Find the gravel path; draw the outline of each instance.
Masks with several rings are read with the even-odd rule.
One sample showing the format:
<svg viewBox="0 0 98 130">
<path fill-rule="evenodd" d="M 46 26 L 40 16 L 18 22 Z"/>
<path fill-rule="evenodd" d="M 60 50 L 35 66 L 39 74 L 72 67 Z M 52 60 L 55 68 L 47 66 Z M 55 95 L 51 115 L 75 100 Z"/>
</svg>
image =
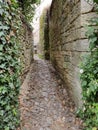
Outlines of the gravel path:
<svg viewBox="0 0 98 130">
<path fill-rule="evenodd" d="M 32 65 L 30 72 L 27 76 L 27 77 L 21 88 L 20 97 L 20 101 L 21 121 L 21 130 L 81 130 L 81 120 L 75 117 L 74 111 L 75 113 L 75 108 L 73 103 L 70 99 L 65 88 L 62 83 L 62 82 L 58 77 L 55 70 L 49 62 L 36 58 L 36 59 Z"/>
</svg>

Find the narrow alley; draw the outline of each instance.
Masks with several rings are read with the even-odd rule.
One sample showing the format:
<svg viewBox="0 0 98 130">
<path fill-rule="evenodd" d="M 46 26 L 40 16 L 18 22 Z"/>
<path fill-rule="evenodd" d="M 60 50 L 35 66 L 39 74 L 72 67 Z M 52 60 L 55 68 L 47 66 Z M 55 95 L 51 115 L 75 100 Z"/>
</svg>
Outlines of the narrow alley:
<svg viewBox="0 0 98 130">
<path fill-rule="evenodd" d="M 26 79 L 23 84 L 21 88 L 20 97 L 20 101 L 21 121 L 21 130 L 80 130 L 82 129 L 81 126 L 82 123 L 80 119 L 76 118 L 75 113 L 75 109 L 74 104 L 70 99 L 64 86 L 63 85 L 62 81 L 59 78 L 55 70 L 49 62 L 38 58 L 39 57 L 35 57 L 35 60 L 31 67 L 30 73 L 27 75 Z"/>
<path fill-rule="evenodd" d="M 98 0 L 39 0 L 0 0 L 0 130 L 98 130 L 98 27 Z"/>
</svg>

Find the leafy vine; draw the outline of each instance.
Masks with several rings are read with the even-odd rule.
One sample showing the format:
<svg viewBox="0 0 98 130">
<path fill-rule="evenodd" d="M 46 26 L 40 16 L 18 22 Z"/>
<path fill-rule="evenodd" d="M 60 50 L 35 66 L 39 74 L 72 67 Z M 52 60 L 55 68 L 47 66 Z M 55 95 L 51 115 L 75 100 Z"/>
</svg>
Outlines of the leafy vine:
<svg viewBox="0 0 98 130">
<path fill-rule="evenodd" d="M 90 44 L 89 43 L 89 47 L 90 53 L 83 57 L 83 64 L 82 62 L 81 67 L 82 73 L 80 79 L 81 77 L 81 82 L 83 98 L 83 106 L 81 110 L 79 111 L 79 115 L 84 121 L 84 130 L 98 130 L 98 27 L 97 29 L 98 23 L 98 17 L 94 18 L 93 17 L 90 21 L 90 25 L 88 25 L 86 35 L 88 39 Z M 94 2 L 96 3 L 96 10 L 98 13 L 98 4 L 97 6 L 98 1 L 95 0 Z"/>
<path fill-rule="evenodd" d="M 21 27 L 22 21 L 21 16 L 25 15 L 23 16 L 26 18 L 27 22 L 30 22 L 30 19 L 34 18 L 32 17 L 34 16 L 29 14 L 31 14 L 31 10 L 34 11 L 31 7 L 31 4 L 35 3 L 37 0 L 27 0 L 29 1 L 23 0 L 0 0 L 0 130 L 16 130 L 20 123 L 19 107 L 19 103 L 18 98 L 19 98 L 20 82 L 20 75 L 21 71 L 20 60 L 20 43 L 19 32 Z M 25 8 L 22 7 L 22 3 L 23 4 Z"/>
<path fill-rule="evenodd" d="M 17 38 L 18 29 L 21 23 L 21 22 L 17 14 L 19 14 L 18 3 L 14 0 L 11 1 L 7 0 L 6 1 L 0 0 L 0 39 L 0 130 L 15 130 L 16 128 L 19 124 L 19 118 L 18 103 L 18 99 L 20 84 L 19 76 L 20 72 L 19 53 L 19 44 Z"/>
</svg>

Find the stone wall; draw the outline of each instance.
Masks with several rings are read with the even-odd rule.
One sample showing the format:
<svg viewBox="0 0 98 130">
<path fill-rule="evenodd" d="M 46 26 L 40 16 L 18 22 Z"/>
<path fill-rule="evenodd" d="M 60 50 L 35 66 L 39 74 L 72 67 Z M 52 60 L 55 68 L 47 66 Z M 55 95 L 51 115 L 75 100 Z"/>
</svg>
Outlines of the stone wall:
<svg viewBox="0 0 98 130">
<path fill-rule="evenodd" d="M 44 8 L 42 13 L 40 17 L 40 33 L 39 37 L 40 37 L 39 49 L 39 53 L 47 60 L 51 59 L 50 58 L 49 42 L 49 22 L 48 24 L 49 20 L 49 16 L 48 18 L 49 12 L 49 7 L 45 8 Z"/>
<path fill-rule="evenodd" d="M 27 72 L 28 72 L 32 61 L 33 61 L 33 32 L 31 31 L 33 31 L 31 26 L 27 23 L 23 17 L 22 18 L 22 25 L 20 29 L 20 37 L 19 35 L 20 43 L 20 56 L 22 71 L 21 75 L 22 81 L 23 81 Z"/>
<path fill-rule="evenodd" d="M 53 64 L 59 73 L 62 79 L 64 80 L 65 84 L 69 91 L 72 96 L 72 97 L 75 102 L 76 106 L 80 106 L 81 104 L 81 89 L 79 75 L 80 71 L 79 66 L 79 64 L 81 60 L 81 55 L 88 51 L 88 41 L 86 37 L 85 36 L 85 30 L 84 25 L 88 23 L 88 21 L 91 17 L 95 15 L 93 11 L 93 7 L 84 0 L 53 0 L 50 11 L 50 35 L 51 55 L 51 60 Z"/>
</svg>

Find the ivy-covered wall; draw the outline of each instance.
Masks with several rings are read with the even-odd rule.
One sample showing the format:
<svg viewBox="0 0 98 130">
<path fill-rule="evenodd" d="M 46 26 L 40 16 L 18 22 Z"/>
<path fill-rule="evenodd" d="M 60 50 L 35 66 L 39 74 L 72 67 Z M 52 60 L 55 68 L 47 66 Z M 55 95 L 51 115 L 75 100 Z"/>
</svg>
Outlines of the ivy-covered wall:
<svg viewBox="0 0 98 130">
<path fill-rule="evenodd" d="M 49 37 L 49 9 L 47 8 L 46 7 L 43 11 L 41 16 L 40 17 L 40 35 L 38 36 L 40 36 L 39 51 L 40 55 L 42 55 L 42 57 L 43 57 L 47 60 L 51 59 L 50 58 L 50 52 Z"/>
<path fill-rule="evenodd" d="M 19 99 L 20 84 L 21 86 L 20 80 L 23 79 L 23 76 L 25 72 L 29 69 L 30 64 L 32 60 L 32 41 L 33 43 L 32 37 L 32 33 L 31 27 L 29 27 L 27 23 L 23 20 L 20 7 L 18 1 L 14 0 L 0 0 L 0 130 L 16 130 L 20 123 L 19 104 L 18 97 Z"/>
<path fill-rule="evenodd" d="M 50 42 L 51 60 L 54 66 L 57 70 L 64 81 L 65 83 L 65 85 L 68 89 L 70 93 L 70 94 L 75 102 L 76 105 L 79 106 L 81 105 L 81 91 L 80 78 L 80 73 L 81 71 L 79 66 L 81 59 L 81 55 L 86 53 L 87 51 L 88 53 L 88 40 L 86 36 L 85 35 L 85 24 L 88 24 L 88 19 L 89 21 L 91 17 L 95 16 L 95 14 L 93 11 L 93 7 L 90 3 L 89 5 L 85 0 L 76 0 L 72 1 L 66 0 L 53 0 L 50 11 L 50 28 L 49 26 L 50 32 Z"/>
<path fill-rule="evenodd" d="M 21 25 L 20 14 L 20 10 L 17 2 L 15 1 L 11 1 L 5 0 L 7 1 L 0 0 L 0 130 L 16 130 L 19 124 L 19 118 L 18 103 L 18 99 L 20 84 L 20 78 L 19 80 L 20 72 L 20 62 L 19 57 L 20 53 L 19 48 L 19 43 L 20 45 L 18 38 L 19 29 Z"/>
</svg>

